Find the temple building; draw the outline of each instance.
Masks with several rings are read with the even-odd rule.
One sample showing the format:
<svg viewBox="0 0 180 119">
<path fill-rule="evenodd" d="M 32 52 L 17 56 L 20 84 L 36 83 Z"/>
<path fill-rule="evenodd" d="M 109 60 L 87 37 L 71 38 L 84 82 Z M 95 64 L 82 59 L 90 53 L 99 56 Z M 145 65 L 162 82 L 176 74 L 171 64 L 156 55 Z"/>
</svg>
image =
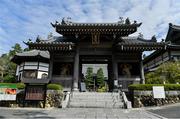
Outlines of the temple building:
<svg viewBox="0 0 180 119">
<path fill-rule="evenodd" d="M 128 84 L 143 83 L 144 81 L 144 70 L 142 56 L 143 51 L 159 50 L 163 50 L 167 48 L 166 42 L 157 42 L 155 37 L 153 35 L 152 39 L 145 39 L 140 35 L 136 37 L 128 35 L 135 33 L 142 23 L 137 23 L 135 20 L 132 24 L 128 18 L 125 20 L 121 20 L 117 22 L 113 23 L 78 23 L 74 22 L 64 19 L 60 22 L 51 23 L 54 28 L 56 32 L 60 34 L 59 36 L 54 36 L 50 34 L 47 39 L 43 39 L 38 36 L 35 42 L 31 40 L 25 42 L 29 47 L 30 49 L 34 49 L 42 51 L 48 51 L 50 56 L 49 59 L 45 58 L 48 64 L 48 76 L 49 82 L 54 83 L 58 83 L 62 84 L 65 89 L 74 91 L 79 90 L 82 79 L 82 66 L 85 64 L 107 64 L 107 82 L 109 89 L 109 91 L 113 91 L 115 83 L 113 82 L 118 81 L 118 85 L 122 85 L 122 90 L 127 90 Z M 33 60 L 32 60 L 33 62 L 38 62 Z M 22 79 L 27 77 L 21 77 Z M 23 73 L 22 71 L 22 76 L 24 76 Z M 42 61 L 41 59 L 37 61 Z"/>
<path fill-rule="evenodd" d="M 180 37 L 180 26 L 176 25 L 173 25 L 171 22 L 169 25 L 169 28 L 165 41 L 167 44 L 165 49 L 155 51 L 144 59 L 144 68 L 145 72 L 149 72 L 154 71 L 158 68 L 158 66 L 164 62 L 171 61 L 176 61 L 180 60 L 180 39 L 179 41 Z"/>
</svg>

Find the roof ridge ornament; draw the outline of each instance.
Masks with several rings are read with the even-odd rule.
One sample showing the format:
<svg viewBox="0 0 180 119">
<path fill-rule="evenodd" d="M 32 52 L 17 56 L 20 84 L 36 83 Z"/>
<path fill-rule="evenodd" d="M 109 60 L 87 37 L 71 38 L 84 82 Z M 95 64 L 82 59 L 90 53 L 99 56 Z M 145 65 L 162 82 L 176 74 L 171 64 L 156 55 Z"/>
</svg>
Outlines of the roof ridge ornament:
<svg viewBox="0 0 180 119">
<path fill-rule="evenodd" d="M 125 21 L 125 24 L 130 25 L 131 23 L 128 17 L 127 17 Z"/>
<path fill-rule="evenodd" d="M 143 34 L 140 32 L 138 36 L 138 38 L 143 38 Z"/>
<path fill-rule="evenodd" d="M 72 24 L 71 17 L 67 17 L 66 19 L 64 16 L 61 22 L 62 25 L 68 25 Z"/>
<path fill-rule="evenodd" d="M 151 39 L 152 42 L 157 42 L 157 40 L 154 34 Z"/>
<path fill-rule="evenodd" d="M 47 37 L 47 39 L 49 39 L 53 38 L 53 34 L 54 33 L 50 32 Z"/>
<path fill-rule="evenodd" d="M 119 24 L 124 24 L 124 22 L 123 17 L 119 17 L 118 25 Z"/>
<path fill-rule="evenodd" d="M 41 42 L 42 40 L 42 39 L 39 34 L 36 39 L 36 42 Z"/>
</svg>

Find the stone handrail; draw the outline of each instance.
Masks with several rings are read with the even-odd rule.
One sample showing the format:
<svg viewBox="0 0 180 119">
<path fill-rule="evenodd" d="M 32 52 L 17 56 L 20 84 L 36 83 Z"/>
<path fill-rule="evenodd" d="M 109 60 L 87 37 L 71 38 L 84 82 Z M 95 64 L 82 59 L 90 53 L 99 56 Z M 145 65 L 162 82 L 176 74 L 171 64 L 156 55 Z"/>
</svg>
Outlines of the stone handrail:
<svg viewBox="0 0 180 119">
<path fill-rule="evenodd" d="M 124 105 L 125 108 L 128 109 L 132 108 L 132 104 L 130 100 L 129 102 L 126 96 L 125 92 L 122 92 L 123 99 Z"/>
<path fill-rule="evenodd" d="M 65 92 L 64 95 L 62 103 L 62 108 L 67 108 L 68 105 L 70 100 L 70 92 Z"/>
</svg>

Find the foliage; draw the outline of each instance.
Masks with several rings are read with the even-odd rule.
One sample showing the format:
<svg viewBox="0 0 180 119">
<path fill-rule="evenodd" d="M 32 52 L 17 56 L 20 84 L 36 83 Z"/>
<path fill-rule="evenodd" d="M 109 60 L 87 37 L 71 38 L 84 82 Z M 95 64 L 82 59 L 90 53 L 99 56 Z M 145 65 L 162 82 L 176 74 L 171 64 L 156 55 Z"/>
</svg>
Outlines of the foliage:
<svg viewBox="0 0 180 119">
<path fill-rule="evenodd" d="M 129 85 L 128 88 L 131 90 L 145 90 L 143 91 L 148 90 L 152 90 L 152 87 L 155 86 L 164 86 L 165 90 L 180 90 L 180 84 L 131 84 L 133 85 Z"/>
<path fill-rule="evenodd" d="M 17 86 L 17 89 L 24 89 L 25 88 L 25 84 L 23 83 L 0 83 L 0 86 L 14 86 L 14 84 L 16 88 Z M 59 84 L 48 84 L 47 87 L 47 89 L 52 90 L 63 90 L 63 87 Z"/>
<path fill-rule="evenodd" d="M 103 69 L 101 68 L 99 68 L 97 72 L 97 85 L 96 83 L 97 87 L 101 87 L 104 86 L 104 76 Z"/>
<path fill-rule="evenodd" d="M 16 86 L 17 84 L 17 89 L 24 89 L 25 88 L 25 84 L 23 83 L 17 83 Z"/>
<path fill-rule="evenodd" d="M 47 89 L 52 90 L 63 90 L 63 87 L 59 84 L 48 84 L 47 87 Z"/>
<path fill-rule="evenodd" d="M 88 89 L 92 89 L 93 85 L 94 85 L 93 76 L 93 68 L 92 67 L 88 67 L 86 73 L 85 78 L 85 82 L 86 86 Z"/>
<path fill-rule="evenodd" d="M 88 67 L 86 73 L 85 78 L 85 82 L 88 89 L 93 89 L 94 88 L 94 84 L 96 89 L 100 89 L 105 86 L 104 80 L 104 76 L 103 69 L 101 68 L 98 69 L 96 75 L 96 82 L 94 82 L 93 75 L 94 75 L 93 72 L 93 68 L 92 67 Z"/>
<path fill-rule="evenodd" d="M 16 80 L 15 76 L 8 74 L 4 77 L 4 78 L 3 82 L 6 83 L 15 83 L 16 81 Z"/>
<path fill-rule="evenodd" d="M 97 91 L 100 92 L 107 92 L 108 91 L 108 87 L 109 86 L 105 85 L 101 87 L 99 87 Z"/>
<path fill-rule="evenodd" d="M 15 76 L 16 68 L 16 64 L 12 62 L 11 63 L 11 58 L 17 53 L 21 53 L 23 50 L 20 45 L 21 44 L 16 43 L 13 47 L 12 45 L 11 51 L 10 49 L 9 53 L 3 54 L 0 58 L 0 74 L 2 78 L 3 80 L 4 78 L 4 82 L 15 82 Z M 27 50 L 27 49 L 28 48 L 24 49 Z"/>
<path fill-rule="evenodd" d="M 174 62 L 167 62 L 159 66 L 157 70 L 153 72 L 147 73 L 145 76 L 147 85 L 148 84 L 163 84 L 163 80 L 167 83 L 180 83 L 180 62 L 178 61 Z"/>
</svg>

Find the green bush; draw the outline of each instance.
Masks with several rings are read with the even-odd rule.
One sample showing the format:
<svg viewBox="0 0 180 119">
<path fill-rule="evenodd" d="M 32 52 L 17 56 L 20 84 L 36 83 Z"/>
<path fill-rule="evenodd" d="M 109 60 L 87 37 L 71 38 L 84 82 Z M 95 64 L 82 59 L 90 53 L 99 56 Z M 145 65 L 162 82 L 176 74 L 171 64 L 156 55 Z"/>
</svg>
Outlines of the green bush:
<svg viewBox="0 0 180 119">
<path fill-rule="evenodd" d="M 15 83 L 16 82 L 16 78 L 12 75 L 6 75 L 4 78 L 3 82 L 6 83 Z"/>
<path fill-rule="evenodd" d="M 171 90 L 180 90 L 180 84 L 133 84 L 128 86 L 129 90 L 145 90 L 143 91 L 148 90 L 152 90 L 152 87 L 155 86 L 164 86 L 165 90 L 168 90 L 166 91 Z"/>
<path fill-rule="evenodd" d="M 25 88 L 25 84 L 23 83 L 0 83 L 0 86 L 4 86 L 13 87 L 19 89 L 24 89 Z M 63 87 L 59 84 L 48 84 L 47 87 L 47 89 L 52 90 L 63 90 Z"/>
<path fill-rule="evenodd" d="M 99 88 L 98 89 L 97 91 L 100 92 L 107 92 L 108 91 L 108 87 L 105 85 Z"/>
<path fill-rule="evenodd" d="M 25 84 L 23 83 L 17 83 L 17 89 L 24 89 L 25 88 Z"/>
<path fill-rule="evenodd" d="M 63 87 L 59 84 L 48 84 L 47 87 L 47 89 L 52 90 L 63 90 Z"/>
</svg>

